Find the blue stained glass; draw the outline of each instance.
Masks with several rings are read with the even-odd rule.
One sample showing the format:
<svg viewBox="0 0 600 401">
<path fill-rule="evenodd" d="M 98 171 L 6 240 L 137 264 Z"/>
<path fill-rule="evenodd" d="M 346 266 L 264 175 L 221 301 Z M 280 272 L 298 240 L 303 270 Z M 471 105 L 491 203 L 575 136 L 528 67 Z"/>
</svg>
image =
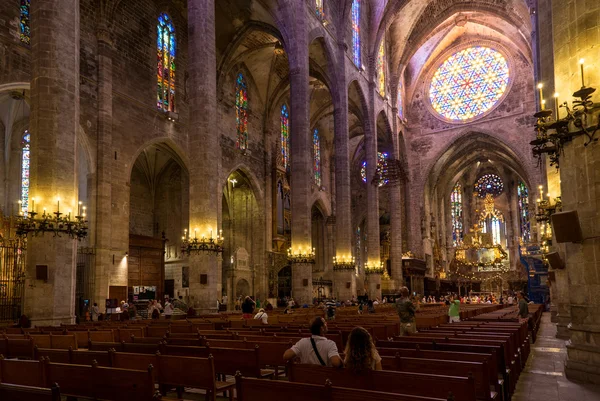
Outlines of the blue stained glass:
<svg viewBox="0 0 600 401">
<path fill-rule="evenodd" d="M 530 242 L 531 230 L 530 224 L 529 205 L 529 200 L 528 189 L 524 183 L 520 181 L 517 188 L 518 199 L 519 217 L 520 223 L 521 239 L 526 243 Z"/>
<path fill-rule="evenodd" d="M 288 110 L 287 105 L 283 104 L 281 110 L 281 144 L 282 162 L 285 169 L 289 171 L 290 163 L 290 152 L 289 147 L 290 143 L 289 132 L 289 114 Z"/>
<path fill-rule="evenodd" d="M 21 211 L 23 215 L 27 215 L 28 211 L 29 199 L 30 177 L 30 133 L 26 130 L 23 136 L 22 143 L 22 155 L 21 178 Z"/>
<path fill-rule="evenodd" d="M 158 16 L 157 35 L 157 107 L 161 110 L 175 112 L 175 59 L 176 47 L 174 27 L 169 17 L 164 13 Z"/>
<path fill-rule="evenodd" d="M 362 64 L 361 53 L 360 28 L 360 0 L 353 0 L 352 7 L 352 32 L 353 54 L 353 59 L 354 63 L 357 67 L 361 68 Z"/>
<path fill-rule="evenodd" d="M 242 73 L 239 73 L 236 82 L 235 94 L 236 98 L 235 102 L 236 112 L 236 122 L 237 140 L 236 145 L 239 150 L 246 150 L 248 147 L 248 104 L 247 87 L 246 82 Z"/>
<path fill-rule="evenodd" d="M 454 187 L 451 194 L 451 210 L 452 230 L 453 244 L 455 247 L 461 244 L 463 239 L 463 229 L 462 206 L 462 186 L 458 182 Z"/>
<path fill-rule="evenodd" d="M 477 46 L 462 50 L 454 54 L 444 61 L 435 73 L 431 81 L 429 95 L 432 107 L 442 116 L 451 120 L 463 121 L 471 119 L 484 113 L 493 107 L 503 95 L 507 88 L 509 80 L 509 69 L 507 61 L 498 51 L 485 47 Z"/>
<path fill-rule="evenodd" d="M 378 169 L 379 167 L 382 171 L 383 170 L 388 157 L 388 153 L 384 152 L 378 152 Z M 361 174 L 362 181 L 366 183 L 367 181 L 367 162 L 363 161 L 361 168 L 360 174 Z M 379 183 L 380 187 L 387 184 L 390 180 L 385 180 Z"/>
<path fill-rule="evenodd" d="M 313 132 L 313 168 L 315 183 L 319 188 L 322 183 L 321 168 L 321 160 L 320 143 L 320 139 L 318 129 L 315 128 Z"/>
<path fill-rule="evenodd" d="M 21 0 L 20 5 L 20 19 L 19 23 L 20 35 L 20 40 L 25 43 L 30 44 L 31 37 L 30 34 L 30 24 L 29 26 L 30 18 L 30 0 Z"/>
<path fill-rule="evenodd" d="M 490 194 L 495 197 L 499 196 L 503 191 L 503 183 L 501 178 L 495 174 L 485 174 L 479 178 L 475 184 L 474 188 L 477 193 L 478 197 L 485 198 L 486 194 Z"/>
</svg>

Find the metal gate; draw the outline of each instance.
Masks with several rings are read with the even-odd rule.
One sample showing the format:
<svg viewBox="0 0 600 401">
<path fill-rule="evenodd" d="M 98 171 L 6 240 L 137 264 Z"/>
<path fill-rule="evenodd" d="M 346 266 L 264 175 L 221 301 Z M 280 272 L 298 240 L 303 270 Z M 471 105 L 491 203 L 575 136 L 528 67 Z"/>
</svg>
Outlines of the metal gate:
<svg viewBox="0 0 600 401">
<path fill-rule="evenodd" d="M 86 312 L 94 301 L 93 301 L 95 285 L 95 249 L 88 247 L 78 247 L 77 252 L 76 279 L 76 314 L 81 318 L 85 318 Z"/>
<path fill-rule="evenodd" d="M 23 309 L 23 305 L 25 274 L 25 250 L 20 241 L 16 240 L 10 240 L 6 241 L 0 241 L 0 322 L 13 321 L 18 320 L 22 313 Z"/>
</svg>

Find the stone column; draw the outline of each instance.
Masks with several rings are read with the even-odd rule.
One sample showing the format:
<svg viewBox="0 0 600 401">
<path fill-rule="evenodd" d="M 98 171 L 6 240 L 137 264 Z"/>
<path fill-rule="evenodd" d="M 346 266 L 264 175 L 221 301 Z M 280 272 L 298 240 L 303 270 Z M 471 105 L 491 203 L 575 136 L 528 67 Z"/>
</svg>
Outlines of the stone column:
<svg viewBox="0 0 600 401">
<path fill-rule="evenodd" d="M 402 183 L 398 182 L 392 185 L 389 190 L 390 204 L 390 251 L 391 277 L 397 291 L 403 284 L 402 259 L 402 234 L 403 230 L 402 225 Z M 392 110 L 393 116 L 392 123 L 393 135 L 392 133 L 394 147 L 393 158 L 399 161 L 403 158 L 400 153 L 398 121 L 398 109 L 396 105 Z M 397 100 L 393 103 L 397 105 Z"/>
<path fill-rule="evenodd" d="M 33 1 L 31 7 L 31 25 L 32 29 L 31 58 L 32 69 L 30 130 L 31 134 L 31 197 L 36 199 L 35 212 L 41 212 L 44 207 L 50 212 L 58 210 L 57 198 L 61 199 L 60 211 L 77 210 L 76 133 L 79 127 L 79 5 L 77 0 Z M 75 316 L 75 287 L 76 241 L 66 236 L 57 237 L 48 235 L 29 238 L 28 245 L 24 311 L 34 325 L 56 325 L 62 323 L 73 323 Z M 48 273 L 48 281 L 36 280 L 36 265 L 46 265 Z"/>
<path fill-rule="evenodd" d="M 378 158 L 376 116 L 374 113 L 375 107 L 375 98 L 377 89 L 374 81 L 370 82 L 369 91 L 370 115 L 366 118 L 365 127 L 365 138 L 367 186 L 367 264 L 372 268 L 379 269 L 380 265 L 380 239 L 379 216 L 379 187 L 377 182 L 372 182 L 376 172 Z M 368 274 L 369 290 L 369 297 L 373 299 L 377 298 L 381 298 L 381 273 L 372 273 Z M 371 61 L 369 65 L 375 65 Z"/>
<path fill-rule="evenodd" d="M 214 134 L 217 123 L 216 76 L 215 11 L 214 0 L 190 0 L 188 4 L 189 90 L 189 153 L 193 162 L 189 165 L 190 197 L 190 235 L 205 236 L 216 235 L 218 228 L 218 205 L 221 200 L 218 195 L 222 193 L 218 179 L 221 167 L 221 152 L 219 144 L 219 136 Z M 190 297 L 192 305 L 202 311 L 214 310 L 221 296 L 222 282 L 222 258 L 213 254 L 190 255 Z M 202 275 L 208 275 L 206 284 L 201 282 Z M 234 298 L 231 294 L 229 298 L 234 302 Z"/>
<path fill-rule="evenodd" d="M 95 260 L 95 289 L 93 302 L 97 302 L 102 311 L 105 307 L 104 300 L 108 298 L 111 273 L 110 268 L 112 264 L 111 258 L 112 200 L 112 139 L 113 111 L 112 107 L 113 85 L 112 73 L 113 63 L 112 57 L 113 45 L 110 28 L 102 21 L 97 30 L 98 58 L 98 118 L 96 159 L 97 157 L 96 184 L 92 191 L 94 196 L 90 197 L 92 210 L 95 214 L 95 249 L 96 253 Z"/>
<path fill-rule="evenodd" d="M 348 92 L 346 86 L 342 84 L 337 88 L 337 101 L 334 106 L 335 152 L 335 196 L 336 210 L 335 233 L 335 257 L 342 260 L 351 260 L 353 252 L 352 239 L 351 193 L 350 174 L 348 118 Z M 338 269 L 334 266 L 334 281 L 339 299 L 344 300 L 351 299 L 356 293 L 356 279 L 355 270 L 350 268 Z M 337 82 L 346 83 L 345 63 L 340 63 Z M 341 42 L 338 48 L 338 57 L 343 60 L 345 56 L 345 45 Z"/>
</svg>

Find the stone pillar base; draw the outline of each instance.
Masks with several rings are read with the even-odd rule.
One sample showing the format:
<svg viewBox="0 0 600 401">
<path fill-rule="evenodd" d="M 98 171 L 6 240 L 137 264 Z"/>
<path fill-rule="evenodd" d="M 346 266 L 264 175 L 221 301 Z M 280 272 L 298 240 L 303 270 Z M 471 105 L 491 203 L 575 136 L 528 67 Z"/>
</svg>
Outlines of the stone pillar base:
<svg viewBox="0 0 600 401">
<path fill-rule="evenodd" d="M 369 299 L 375 300 L 377 298 L 381 300 L 382 296 L 381 283 L 381 273 L 372 273 L 367 275 L 368 283 L 369 295 Z"/>
<path fill-rule="evenodd" d="M 309 263 L 292 263 L 292 296 L 298 305 L 302 305 L 305 303 L 312 304 L 313 299 L 312 276 L 312 270 L 313 264 Z"/>
<path fill-rule="evenodd" d="M 356 287 L 355 270 L 334 270 L 334 295 L 338 300 L 343 301 L 347 300 L 352 299 L 353 296 L 356 296 Z M 349 289 L 348 287 L 348 283 L 350 283 Z"/>
<path fill-rule="evenodd" d="M 571 380 L 589 383 L 600 384 L 600 347 L 596 346 L 590 346 L 579 344 L 575 345 L 570 342 L 567 346 L 568 358 L 565 367 L 565 373 L 567 378 Z"/>
<path fill-rule="evenodd" d="M 203 313 L 217 313 L 217 300 L 221 301 L 222 287 L 222 258 L 220 255 L 208 254 L 201 254 L 197 255 L 193 254 L 189 256 L 190 271 L 189 288 L 189 306 L 193 307 L 198 314 Z"/>
</svg>

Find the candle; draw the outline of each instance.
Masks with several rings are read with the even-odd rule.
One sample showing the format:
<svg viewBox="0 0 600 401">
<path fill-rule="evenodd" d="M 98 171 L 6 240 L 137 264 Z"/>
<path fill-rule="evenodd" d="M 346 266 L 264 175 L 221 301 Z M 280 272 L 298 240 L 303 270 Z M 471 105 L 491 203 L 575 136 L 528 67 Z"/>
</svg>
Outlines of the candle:
<svg viewBox="0 0 600 401">
<path fill-rule="evenodd" d="M 214 238 L 213 237 L 213 230 L 211 227 L 210 232 L 210 239 Z"/>
<path fill-rule="evenodd" d="M 82 203 L 80 200 L 78 203 L 78 215 L 81 215 L 81 211 Z"/>
<path fill-rule="evenodd" d="M 47 215 L 46 214 L 46 208 L 43 208 L 43 216 Z"/>
<path fill-rule="evenodd" d="M 558 99 L 559 95 L 556 91 L 553 96 L 554 98 L 555 108 L 555 112 L 556 120 L 559 120 L 559 103 Z"/>
<path fill-rule="evenodd" d="M 540 83 L 537 86 L 538 90 L 539 88 L 539 92 L 540 104 L 541 110 L 544 110 L 543 92 L 543 89 L 542 91 L 543 85 L 544 84 Z"/>
<path fill-rule="evenodd" d="M 580 70 L 581 76 L 582 87 L 585 87 L 584 78 L 584 61 L 585 61 L 582 57 L 579 61 L 580 66 Z"/>
<path fill-rule="evenodd" d="M 196 240 L 197 236 L 197 229 L 195 229 L 194 232 L 194 237 Z"/>
<path fill-rule="evenodd" d="M 68 219 L 70 222 L 71 218 L 71 210 L 69 210 L 68 213 Z"/>
<path fill-rule="evenodd" d="M 60 212 L 60 198 L 57 198 L 57 212 Z"/>
<path fill-rule="evenodd" d="M 32 210 L 30 211 L 35 212 L 35 198 L 32 198 Z"/>
</svg>

